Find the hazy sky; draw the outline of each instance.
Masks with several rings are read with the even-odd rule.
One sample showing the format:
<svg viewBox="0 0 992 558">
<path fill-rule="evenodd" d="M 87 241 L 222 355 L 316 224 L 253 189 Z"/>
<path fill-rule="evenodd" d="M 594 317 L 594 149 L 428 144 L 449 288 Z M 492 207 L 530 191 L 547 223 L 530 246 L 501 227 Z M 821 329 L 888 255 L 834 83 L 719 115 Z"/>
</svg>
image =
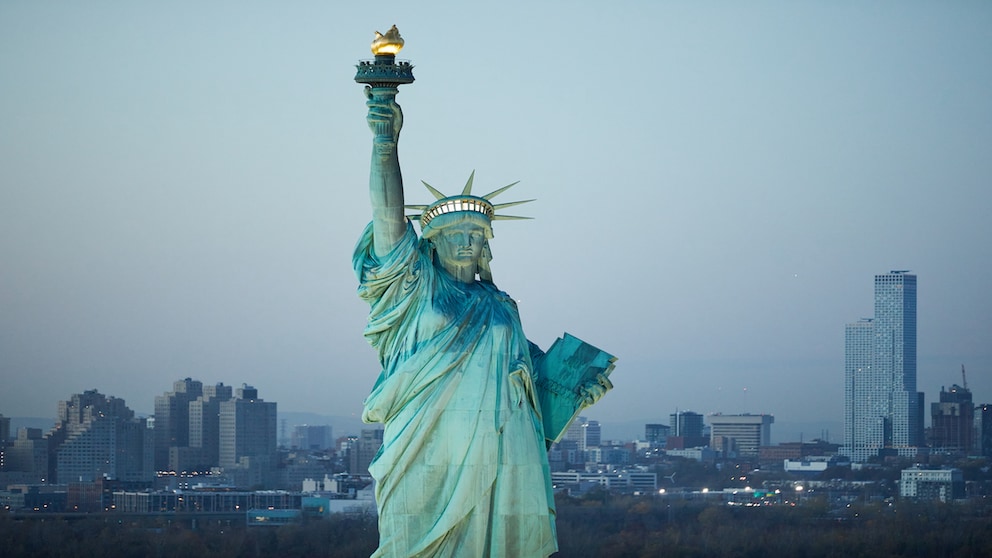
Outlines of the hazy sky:
<svg viewBox="0 0 992 558">
<path fill-rule="evenodd" d="M 619 356 L 614 391 L 586 415 L 604 422 L 665 421 L 673 411 L 774 413 L 777 423 L 842 423 L 843 325 L 873 314 L 873 275 L 906 268 L 919 275 L 919 386 L 930 403 L 966 369 L 976 401 L 992 401 L 992 2 L 822 2 L 502 1 L 483 6 L 462 2 L 0 2 L 0 411 L 7 416 L 55 416 L 57 401 L 89 388 L 123 398 L 136 412 L 152 412 L 154 398 L 186 375 L 208 383 L 251 384 L 282 410 L 356 416 L 378 372 L 375 355 L 362 336 L 367 307 L 357 298 L 350 253 L 369 216 L 367 187 L 370 146 L 362 87 L 353 81 L 356 60 L 369 58 L 373 32 L 398 24 L 418 81 L 399 91 L 406 118 L 399 150 L 410 204 L 430 201 L 421 178 L 444 191 L 459 190 L 473 169 L 480 193 L 520 180 L 505 199 L 539 198 L 520 210 L 536 220 L 496 223 L 493 267 L 496 284 L 519 300 L 524 328 L 544 348 L 565 330 Z"/>
</svg>

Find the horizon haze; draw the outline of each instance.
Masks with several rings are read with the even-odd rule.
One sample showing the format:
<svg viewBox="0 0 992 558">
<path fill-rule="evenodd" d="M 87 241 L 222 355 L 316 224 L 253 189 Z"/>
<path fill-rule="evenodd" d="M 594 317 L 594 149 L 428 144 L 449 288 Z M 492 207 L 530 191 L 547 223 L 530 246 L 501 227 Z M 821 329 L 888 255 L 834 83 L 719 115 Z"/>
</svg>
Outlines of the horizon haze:
<svg viewBox="0 0 992 558">
<path fill-rule="evenodd" d="M 774 414 L 777 424 L 843 424 L 844 325 L 873 314 L 873 276 L 905 268 L 918 276 L 918 386 L 930 406 L 943 386 L 962 383 L 962 364 L 976 403 L 992 401 L 992 219 L 992 64 L 992 4 L 985 2 L 816 3 L 510 2 L 470 6 L 455 2 L 336 4 L 315 1 L 211 3 L 9 2 L 0 4 L 0 371 L 0 413 L 9 416 L 54 416 L 57 402 L 91 388 L 120 398 L 142 413 L 179 378 L 252 385 L 282 410 L 356 417 L 380 369 L 362 334 L 368 309 L 358 298 L 350 254 L 370 215 L 367 185 L 371 141 L 362 86 L 353 81 L 357 61 L 370 58 L 373 33 L 397 25 L 407 44 L 398 57 L 414 62 L 416 81 L 399 89 L 405 120 L 399 150 L 409 204 L 430 200 L 421 179 L 444 191 L 460 189 L 473 169 L 480 192 L 519 180 L 515 196 L 538 199 L 518 211 L 534 220 L 496 222 L 492 244 L 494 283 L 517 299 L 527 336 L 544 349 L 565 331 L 618 356 L 613 391 L 584 415 L 605 423 L 664 422 L 675 411 Z"/>
</svg>

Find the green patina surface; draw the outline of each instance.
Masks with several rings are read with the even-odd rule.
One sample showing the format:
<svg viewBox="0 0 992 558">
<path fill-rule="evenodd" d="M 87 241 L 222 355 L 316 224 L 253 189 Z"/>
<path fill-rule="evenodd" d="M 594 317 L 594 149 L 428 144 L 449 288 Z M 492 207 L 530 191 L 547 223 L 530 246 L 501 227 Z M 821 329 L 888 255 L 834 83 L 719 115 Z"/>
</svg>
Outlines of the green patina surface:
<svg viewBox="0 0 992 558">
<path fill-rule="evenodd" d="M 395 102 L 396 86 L 376 82 L 367 87 L 369 124 L 374 136 L 370 175 L 372 222 L 364 231 L 355 250 L 353 264 L 359 280 L 359 296 L 371 306 L 365 336 L 378 353 L 382 371 L 365 403 L 363 420 L 384 424 L 383 446 L 369 467 L 375 480 L 381 544 L 374 556 L 548 556 L 557 550 L 547 445 L 559 437 L 580 409 L 597 401 L 611 386 L 608 377 L 615 358 L 566 334 L 545 353 L 525 337 L 514 300 L 494 285 L 489 265 L 493 214 L 502 207 L 488 200 L 507 188 L 482 196 L 471 195 L 472 177 L 460 195 L 448 197 L 428 186 L 439 200 L 423 209 L 431 215 L 420 237 L 404 214 L 403 181 L 396 152 L 403 114 Z"/>
</svg>

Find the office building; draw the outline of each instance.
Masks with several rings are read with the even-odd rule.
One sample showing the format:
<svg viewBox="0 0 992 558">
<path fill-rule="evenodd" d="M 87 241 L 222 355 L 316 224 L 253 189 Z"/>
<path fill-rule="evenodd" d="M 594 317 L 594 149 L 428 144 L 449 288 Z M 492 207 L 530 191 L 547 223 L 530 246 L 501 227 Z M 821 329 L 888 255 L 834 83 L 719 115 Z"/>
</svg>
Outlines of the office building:
<svg viewBox="0 0 992 558">
<path fill-rule="evenodd" d="M 103 478 L 114 480 L 148 482 L 154 478 L 153 459 L 153 443 L 145 419 L 136 417 L 122 399 L 106 396 L 93 389 L 59 402 L 59 421 L 49 435 L 50 459 L 54 460 L 54 482 L 62 483 L 77 482 L 91 482 Z"/>
<path fill-rule="evenodd" d="M 665 443 L 670 431 L 670 426 L 667 425 L 651 423 L 652 424 L 645 424 L 645 441 L 649 443 L 651 447 L 665 447 Z"/>
<path fill-rule="evenodd" d="M 955 384 L 947 391 L 942 386 L 938 401 L 931 404 L 931 446 L 934 452 L 958 453 L 967 454 L 971 452 L 974 446 L 975 414 L 971 391 Z"/>
<path fill-rule="evenodd" d="M 334 444 L 332 434 L 332 427 L 329 425 L 299 425 L 294 428 L 290 445 L 291 449 L 296 449 L 314 451 L 322 451 L 332 448 Z"/>
<path fill-rule="evenodd" d="M 235 397 L 219 403 L 219 465 L 226 469 L 236 467 L 252 461 L 264 466 L 274 465 L 277 445 L 277 407 L 275 402 L 266 402 L 258 397 L 257 389 L 251 386 L 245 385 L 235 390 Z"/>
<path fill-rule="evenodd" d="M 575 418 L 569 425 L 562 437 L 560 441 L 563 442 L 570 442 L 576 449 L 578 451 L 584 450 L 582 442 L 584 437 L 583 432 L 583 425 L 587 420 L 587 418 L 581 416 Z"/>
<path fill-rule="evenodd" d="M 595 420 L 588 420 L 583 423 L 581 427 L 581 436 L 580 447 L 584 452 L 594 448 L 600 447 L 602 443 L 601 436 L 601 426 L 599 422 Z"/>
<path fill-rule="evenodd" d="M 954 499 L 961 499 L 965 497 L 965 486 L 962 470 L 954 468 L 944 469 L 923 469 L 915 467 L 902 470 L 899 487 L 900 497 L 924 500 L 948 502 Z"/>
<path fill-rule="evenodd" d="M 45 482 L 49 476 L 49 443 L 40 428 L 20 428 L 17 433 L 17 437 L 6 449 L 4 471 L 25 473 L 25 477 L 36 483 Z"/>
<path fill-rule="evenodd" d="M 884 444 L 884 418 L 888 413 L 883 387 L 885 383 L 873 371 L 874 327 L 871 319 L 863 319 L 858 322 L 847 325 L 845 331 L 845 416 L 844 443 L 840 451 L 856 462 L 862 462 L 877 454 Z"/>
<path fill-rule="evenodd" d="M 11 421 L 10 417 L 6 417 L 0 414 L 0 448 L 2 448 L 5 442 L 11 439 L 11 435 L 10 430 Z"/>
<path fill-rule="evenodd" d="M 710 428 L 711 438 L 710 447 L 716 451 L 722 452 L 727 456 L 739 456 L 758 457 L 760 447 L 770 445 L 770 427 L 774 420 L 773 415 L 761 414 L 748 414 L 734 415 L 712 414 L 707 417 Z"/>
<path fill-rule="evenodd" d="M 992 456 L 992 404 L 985 403 L 976 406 L 974 412 L 974 452 L 978 455 L 989 457 Z"/>
<path fill-rule="evenodd" d="M 915 456 L 923 440 L 923 394 L 916 391 L 916 305 L 917 299 L 916 276 L 903 270 L 875 276 L 874 295 L 874 318 L 847 324 L 845 331 L 845 411 L 844 444 L 841 451 L 855 462 L 862 462 L 879 455 Z"/>
<path fill-rule="evenodd" d="M 179 470 L 207 470 L 220 465 L 220 404 L 233 398 L 233 388 L 220 383 L 213 386 L 203 386 L 202 394 L 194 400 L 189 402 L 189 445 L 191 449 L 189 461 L 194 461 Z"/>
<path fill-rule="evenodd" d="M 155 451 L 154 458 L 155 466 L 159 471 L 174 470 L 170 464 L 170 448 L 184 448 L 189 447 L 189 404 L 203 394 L 203 387 L 201 382 L 187 378 L 174 382 L 173 390 L 155 398 L 154 428 L 155 438 Z"/>
<path fill-rule="evenodd" d="M 666 441 L 666 447 L 672 449 L 683 449 L 706 446 L 709 442 L 704 433 L 704 418 L 701 414 L 690 411 L 677 411 L 670 415 L 670 424 L 669 437 Z"/>
<path fill-rule="evenodd" d="M 384 429 L 362 429 L 361 436 L 351 441 L 348 449 L 349 471 L 352 475 L 360 475 L 365 476 L 369 475 L 368 468 L 372 460 L 378 452 L 383 442 Z"/>
</svg>

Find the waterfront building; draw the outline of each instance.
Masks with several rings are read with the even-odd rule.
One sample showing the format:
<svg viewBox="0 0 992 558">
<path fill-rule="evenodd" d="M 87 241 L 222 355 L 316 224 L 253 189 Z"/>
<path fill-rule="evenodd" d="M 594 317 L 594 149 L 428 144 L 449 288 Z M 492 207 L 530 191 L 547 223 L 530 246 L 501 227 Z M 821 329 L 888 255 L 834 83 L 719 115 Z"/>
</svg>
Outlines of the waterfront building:
<svg viewBox="0 0 992 558">
<path fill-rule="evenodd" d="M 120 490 L 113 493 L 114 510 L 121 513 L 138 514 L 193 514 L 197 513 L 228 514 L 245 514 L 248 510 L 259 509 L 300 509 L 303 494 L 299 492 L 277 491 L 272 490 L 262 491 L 203 490 L 193 490 L 184 491 L 177 490 L 159 491 L 134 491 Z"/>
<path fill-rule="evenodd" d="M 715 462 L 716 458 L 716 453 L 710 447 L 692 447 L 694 448 L 680 449 L 666 449 L 665 454 L 672 457 L 680 457 L 701 462 Z"/>
<path fill-rule="evenodd" d="M 785 460 L 802 460 L 812 456 L 832 456 L 838 453 L 839 445 L 830 443 L 823 440 L 815 439 L 809 442 L 786 442 L 771 446 L 766 445 L 759 448 L 759 463 L 768 463 L 781 462 Z"/>
<path fill-rule="evenodd" d="M 882 453 L 915 456 L 923 440 L 923 394 L 916 391 L 917 285 L 916 276 L 901 270 L 875 276 L 874 291 L 874 318 L 847 324 L 845 331 L 845 407 L 844 444 L 841 451 L 855 462 L 863 462 Z"/>
<path fill-rule="evenodd" d="M 612 490 L 622 492 L 633 492 L 656 493 L 658 489 L 657 474 L 652 472 L 637 471 L 622 469 L 617 471 L 605 472 L 579 472 L 575 471 L 559 472 L 553 472 L 551 476 L 553 488 L 557 491 L 567 491 L 573 495 L 585 492 L 592 487 L 597 486 L 607 490 Z"/>
<path fill-rule="evenodd" d="M 835 455 L 822 455 L 818 456 L 810 456 L 800 459 L 787 459 L 783 460 L 783 470 L 787 473 L 812 473 L 819 474 L 825 472 L 828 468 L 837 467 L 849 466 L 850 464 L 846 457 Z"/>
</svg>

